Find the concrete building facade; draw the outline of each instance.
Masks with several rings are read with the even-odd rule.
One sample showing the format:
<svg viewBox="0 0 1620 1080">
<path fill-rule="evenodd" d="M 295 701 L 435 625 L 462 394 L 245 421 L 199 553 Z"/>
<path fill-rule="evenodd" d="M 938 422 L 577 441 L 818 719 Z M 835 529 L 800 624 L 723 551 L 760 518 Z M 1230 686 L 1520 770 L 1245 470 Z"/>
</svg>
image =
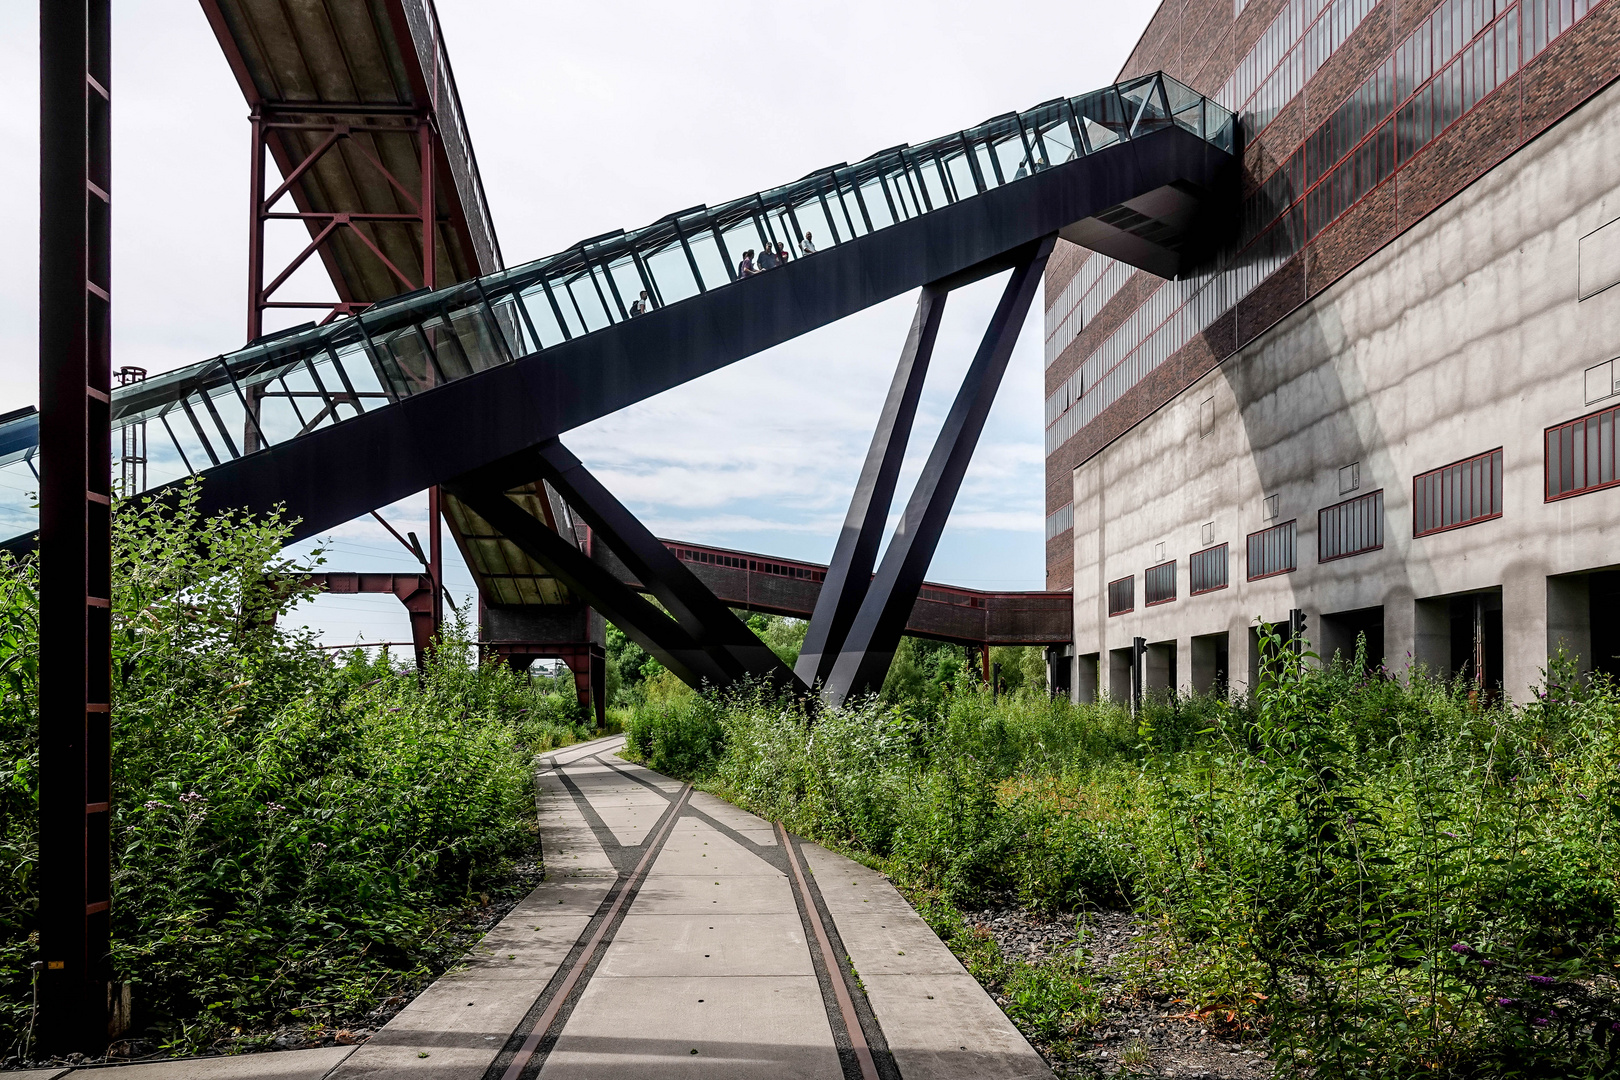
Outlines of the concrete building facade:
<svg viewBox="0 0 1620 1080">
<path fill-rule="evenodd" d="M 1302 613 L 1318 652 L 1352 654 L 1363 640 L 1368 663 L 1400 674 L 1415 663 L 1524 698 L 1559 646 L 1587 667 L 1620 667 L 1620 483 L 1614 440 L 1620 412 L 1620 168 L 1620 5 L 1488 0 L 1254 0 L 1235 11 L 1229 2 L 1161 7 L 1125 72 L 1163 68 L 1241 112 L 1247 134 L 1243 231 L 1205 274 L 1169 283 L 1074 248 L 1055 260 L 1047 281 L 1048 588 L 1073 588 L 1076 641 L 1053 673 L 1078 698 L 1129 693 L 1139 638 L 1144 687 L 1252 686 L 1258 665 L 1257 626 Z"/>
</svg>

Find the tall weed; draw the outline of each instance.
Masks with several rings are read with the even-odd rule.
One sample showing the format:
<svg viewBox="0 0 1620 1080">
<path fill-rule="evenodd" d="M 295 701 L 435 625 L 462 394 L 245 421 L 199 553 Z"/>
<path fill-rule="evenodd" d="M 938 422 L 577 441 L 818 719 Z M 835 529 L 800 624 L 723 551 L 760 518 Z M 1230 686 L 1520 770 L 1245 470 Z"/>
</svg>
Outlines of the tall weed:
<svg viewBox="0 0 1620 1080">
<path fill-rule="evenodd" d="M 1467 688 L 1415 675 L 1405 684 L 1366 675 L 1360 660 L 1330 665 L 1264 635 L 1265 679 L 1248 699 L 1162 697 L 1133 717 L 1115 705 L 1076 706 L 1022 695 L 997 701 L 971 690 L 888 705 L 871 700 L 814 712 L 756 694 L 691 703 L 629 718 L 632 749 L 652 738 L 683 747 L 684 774 L 793 829 L 860 854 L 948 908 L 992 894 L 1016 894 L 1026 906 L 1057 911 L 1128 904 L 1161 929 L 1152 962 L 1131 975 L 1144 989 L 1177 994 L 1233 1031 L 1266 1030 L 1281 1074 L 1326 1077 L 1620 1076 L 1620 928 L 1620 698 L 1609 684 L 1580 680 L 1567 658 L 1553 661 L 1541 697 L 1525 706 L 1482 702 Z"/>
</svg>

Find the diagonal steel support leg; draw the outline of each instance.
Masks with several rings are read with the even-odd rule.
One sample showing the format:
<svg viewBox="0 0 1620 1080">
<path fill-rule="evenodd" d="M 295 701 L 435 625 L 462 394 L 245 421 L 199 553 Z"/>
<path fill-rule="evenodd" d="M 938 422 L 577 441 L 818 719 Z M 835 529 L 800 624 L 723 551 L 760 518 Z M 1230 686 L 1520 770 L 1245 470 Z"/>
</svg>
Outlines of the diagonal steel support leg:
<svg viewBox="0 0 1620 1080">
<path fill-rule="evenodd" d="M 779 689 L 805 690 L 791 671 L 712 591 L 599 482 L 561 442 L 553 438 L 538 446 L 539 463 L 547 481 L 623 562 L 640 583 L 658 599 L 674 619 L 733 678 L 749 677 L 770 682 Z"/>
<path fill-rule="evenodd" d="M 947 298 L 948 290 L 938 284 L 923 287 L 916 312 L 808 628 L 795 670 L 800 679 L 813 686 L 825 683 L 867 592 Z"/>
<path fill-rule="evenodd" d="M 842 704 L 849 696 L 877 690 L 885 676 L 947 520 L 1056 238 L 1048 237 L 1031 245 L 1014 269 L 906 509 L 823 688 L 823 698 L 831 704 Z"/>
<path fill-rule="evenodd" d="M 527 554 L 547 568 L 568 588 L 621 628 L 627 635 L 682 680 L 695 687 L 705 682 L 723 686 L 731 679 L 690 635 L 661 611 L 507 497 L 499 486 L 481 484 L 475 479 L 464 478 L 443 486 Z"/>
</svg>

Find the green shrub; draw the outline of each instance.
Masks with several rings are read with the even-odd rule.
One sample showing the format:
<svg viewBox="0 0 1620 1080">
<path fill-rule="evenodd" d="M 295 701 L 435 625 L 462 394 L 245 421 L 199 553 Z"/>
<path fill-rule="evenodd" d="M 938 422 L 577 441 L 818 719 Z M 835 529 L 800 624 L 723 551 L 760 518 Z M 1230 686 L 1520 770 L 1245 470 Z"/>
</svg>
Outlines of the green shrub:
<svg viewBox="0 0 1620 1080">
<path fill-rule="evenodd" d="M 531 845 L 533 794 L 528 762 L 535 752 L 589 733 L 575 701 L 537 691 L 504 666 L 476 666 L 464 627 L 452 628 L 421 675 L 386 656 L 323 654 L 307 634 L 275 625 L 311 590 L 301 583 L 309 568 L 279 556 L 290 529 L 279 518 L 198 518 L 194 491 L 173 510 L 121 502 L 115 512 L 113 764 L 113 963 L 116 979 L 132 984 L 136 1032 L 183 1051 L 253 1039 L 280 1025 L 355 1020 L 384 999 L 412 989 L 447 961 L 446 918 L 500 882 L 512 858 Z M 20 1053 L 31 1006 L 31 966 L 36 957 L 37 752 L 35 563 L 4 560 L 0 565 L 0 872 L 0 1040 Z"/>
<path fill-rule="evenodd" d="M 1324 667 L 1266 635 L 1266 678 L 1248 699 L 1160 696 L 1133 717 L 1115 705 L 1076 706 L 1019 693 L 994 701 L 982 689 L 924 678 L 918 652 L 884 698 L 811 711 L 752 693 L 631 720 L 647 732 L 636 751 L 683 764 L 687 774 L 760 814 L 880 866 L 910 891 L 975 974 L 999 987 L 1025 1030 L 1048 1036 L 1092 1013 L 1077 977 L 1047 965 L 1013 966 L 951 914 L 959 906 L 1013 893 L 1029 907 L 1061 912 L 1128 904 L 1160 929 L 1150 958 L 1127 973 L 1141 991 L 1178 996 L 1237 1030 L 1268 1031 L 1279 1074 L 1321 1077 L 1620 1076 L 1620 842 L 1620 697 L 1607 682 L 1579 679 L 1567 659 L 1553 662 L 1542 696 L 1524 706 L 1483 702 L 1470 686 L 1415 676 L 1404 684 L 1366 673 L 1360 657 Z M 910 679 L 917 697 L 897 692 Z"/>
</svg>

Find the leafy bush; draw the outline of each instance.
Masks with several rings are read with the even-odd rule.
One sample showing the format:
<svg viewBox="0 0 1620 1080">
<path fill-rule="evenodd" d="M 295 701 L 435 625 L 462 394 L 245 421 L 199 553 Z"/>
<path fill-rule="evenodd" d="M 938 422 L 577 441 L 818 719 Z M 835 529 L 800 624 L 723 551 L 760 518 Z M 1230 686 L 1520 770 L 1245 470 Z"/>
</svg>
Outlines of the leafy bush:
<svg viewBox="0 0 1620 1080">
<path fill-rule="evenodd" d="M 279 1025 L 355 1019 L 394 994 L 410 990 L 447 961 L 446 917 L 500 882 L 512 858 L 530 845 L 533 798 L 528 762 L 533 753 L 589 734 L 574 700 L 535 692 L 506 667 L 472 665 L 464 627 L 447 635 L 420 676 L 382 657 L 325 655 L 306 632 L 277 627 L 276 619 L 311 592 L 304 567 L 279 555 L 290 531 L 285 521 L 228 515 L 200 520 L 193 492 L 174 509 L 124 503 L 115 512 L 113 770 L 113 962 L 116 978 L 132 984 L 137 1030 L 180 1050 L 260 1036 Z M 35 563 L 5 559 L 0 571 L 0 871 L 8 882 L 0 898 L 0 1041 L 21 1051 L 28 1023 L 36 939 L 37 614 Z"/>
</svg>

